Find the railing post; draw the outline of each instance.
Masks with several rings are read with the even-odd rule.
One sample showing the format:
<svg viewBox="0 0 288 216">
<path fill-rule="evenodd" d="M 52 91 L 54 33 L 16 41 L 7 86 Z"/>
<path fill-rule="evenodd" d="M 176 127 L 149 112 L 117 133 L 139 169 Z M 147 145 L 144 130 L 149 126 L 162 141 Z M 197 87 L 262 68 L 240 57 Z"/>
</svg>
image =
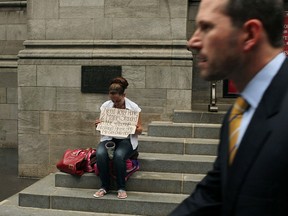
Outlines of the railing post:
<svg viewBox="0 0 288 216">
<path fill-rule="evenodd" d="M 211 112 L 218 112 L 218 108 L 216 104 L 217 100 L 216 95 L 216 82 L 212 81 L 210 84 L 210 104 L 208 106 L 208 111 Z"/>
</svg>

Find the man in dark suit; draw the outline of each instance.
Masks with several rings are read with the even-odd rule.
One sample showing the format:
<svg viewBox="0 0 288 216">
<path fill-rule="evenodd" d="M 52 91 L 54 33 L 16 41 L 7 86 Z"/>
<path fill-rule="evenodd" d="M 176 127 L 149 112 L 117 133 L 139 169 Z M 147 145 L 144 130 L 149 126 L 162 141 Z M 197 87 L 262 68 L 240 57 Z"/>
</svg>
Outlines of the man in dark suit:
<svg viewBox="0 0 288 216">
<path fill-rule="evenodd" d="M 186 215 L 199 216 L 288 216 L 288 61 L 283 53 L 283 44 L 282 40 L 284 11 L 282 0 L 202 0 L 196 19 L 196 30 L 188 44 L 188 48 L 195 51 L 197 55 L 197 63 L 202 77 L 207 80 L 231 79 L 234 83 L 248 107 L 242 110 L 242 114 L 236 114 L 237 118 L 241 116 L 237 130 L 232 129 L 234 107 L 230 109 L 224 119 L 221 131 L 217 158 L 212 169 L 197 186 L 194 192 L 173 211 L 169 216 L 182 216 Z M 237 134 L 236 141 L 232 144 L 232 137 Z M 231 157 L 233 150 L 235 156 Z"/>
</svg>

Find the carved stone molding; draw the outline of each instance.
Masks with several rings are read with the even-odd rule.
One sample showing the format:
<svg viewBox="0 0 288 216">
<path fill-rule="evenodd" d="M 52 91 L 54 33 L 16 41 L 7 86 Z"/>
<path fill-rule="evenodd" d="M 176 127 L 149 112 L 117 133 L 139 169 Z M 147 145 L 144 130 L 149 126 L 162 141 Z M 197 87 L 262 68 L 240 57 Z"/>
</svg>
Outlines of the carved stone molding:
<svg viewBox="0 0 288 216">
<path fill-rule="evenodd" d="M 0 8 L 9 7 L 26 7 L 27 5 L 27 1 L 23 0 L 24 1 L 15 1 L 12 0 L 8 1 L 0 1 Z"/>
<path fill-rule="evenodd" d="M 179 40 L 165 41 L 161 40 L 157 41 L 117 40 L 45 40 L 26 40 L 24 43 L 25 49 L 19 52 L 18 57 L 21 59 L 37 58 L 35 59 L 57 59 L 61 58 L 76 59 L 149 59 L 190 60 L 192 59 L 191 53 L 186 50 L 186 41 Z"/>
</svg>

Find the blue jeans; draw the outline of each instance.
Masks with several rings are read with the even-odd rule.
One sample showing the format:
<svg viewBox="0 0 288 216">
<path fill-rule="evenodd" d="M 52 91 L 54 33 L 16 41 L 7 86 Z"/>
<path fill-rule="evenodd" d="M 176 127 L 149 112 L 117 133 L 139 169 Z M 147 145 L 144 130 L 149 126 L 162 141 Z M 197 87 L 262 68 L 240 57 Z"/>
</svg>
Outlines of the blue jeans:
<svg viewBox="0 0 288 216">
<path fill-rule="evenodd" d="M 126 164 L 126 160 L 130 158 L 134 153 L 134 151 L 130 141 L 130 139 L 112 139 L 112 140 L 116 145 L 113 160 L 113 166 L 116 172 L 116 179 L 118 190 L 123 189 L 121 190 L 125 190 Z M 97 148 L 96 154 L 97 166 L 99 170 L 99 174 L 101 181 L 102 185 L 101 188 L 103 188 L 108 191 L 110 188 L 109 162 L 109 158 L 107 153 L 107 149 L 105 148 L 105 144 L 110 141 L 102 141 L 104 142 L 100 142 Z"/>
</svg>

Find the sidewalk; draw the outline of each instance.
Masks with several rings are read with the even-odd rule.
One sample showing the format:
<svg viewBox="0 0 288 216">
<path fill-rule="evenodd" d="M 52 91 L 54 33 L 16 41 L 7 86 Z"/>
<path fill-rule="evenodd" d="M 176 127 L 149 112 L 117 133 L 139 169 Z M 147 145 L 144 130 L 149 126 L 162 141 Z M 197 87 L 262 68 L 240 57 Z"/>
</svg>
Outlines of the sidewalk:
<svg viewBox="0 0 288 216">
<path fill-rule="evenodd" d="M 9 197 L 17 193 L 23 189 L 29 186 L 38 180 L 39 179 L 33 179 L 19 178 L 18 175 L 18 150 L 16 149 L 10 149 L 0 148 L 0 175 L 1 173 L 0 182 L 0 202 Z"/>
</svg>

